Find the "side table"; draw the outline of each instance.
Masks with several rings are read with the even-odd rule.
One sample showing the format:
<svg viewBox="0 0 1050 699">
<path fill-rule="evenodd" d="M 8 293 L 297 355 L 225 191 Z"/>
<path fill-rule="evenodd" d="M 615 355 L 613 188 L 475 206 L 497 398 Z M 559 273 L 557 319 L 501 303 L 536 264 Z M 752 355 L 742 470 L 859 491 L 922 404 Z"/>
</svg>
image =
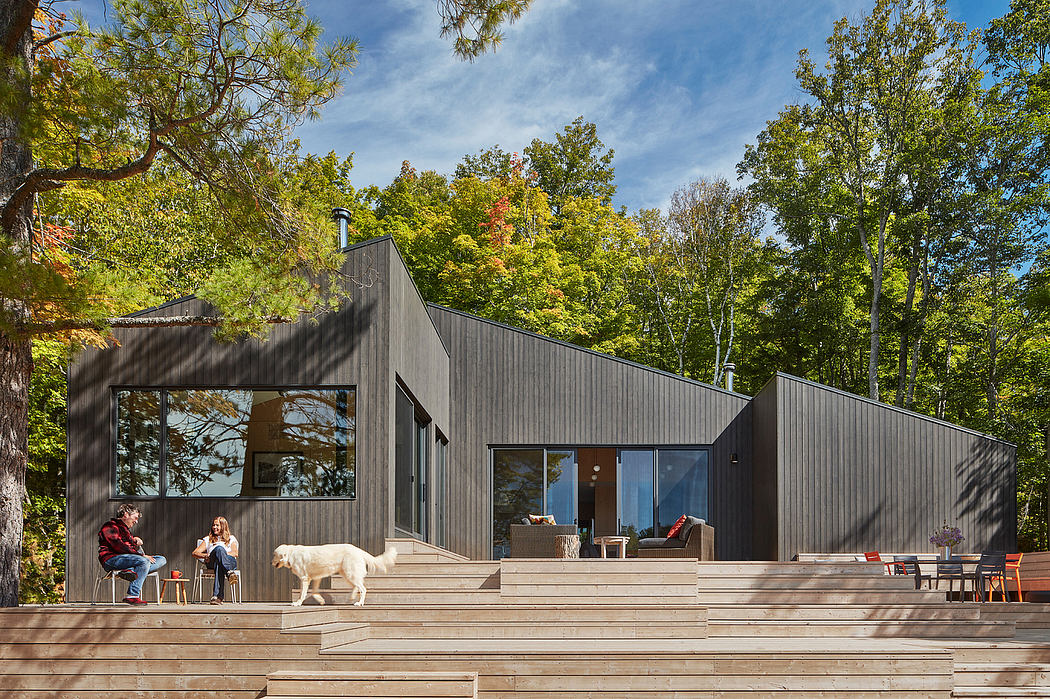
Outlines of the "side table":
<svg viewBox="0 0 1050 699">
<path fill-rule="evenodd" d="M 607 558 L 606 546 L 612 546 L 614 551 L 618 558 L 626 559 L 626 546 L 628 541 L 628 537 L 620 536 L 595 536 L 594 543 L 600 547 L 601 554 L 601 558 Z"/>
<path fill-rule="evenodd" d="M 167 584 L 172 583 L 174 587 L 176 599 L 176 604 L 183 605 L 188 604 L 187 592 L 185 586 L 188 579 L 181 577 L 179 578 L 163 578 L 160 594 L 160 602 L 163 602 Z"/>
</svg>

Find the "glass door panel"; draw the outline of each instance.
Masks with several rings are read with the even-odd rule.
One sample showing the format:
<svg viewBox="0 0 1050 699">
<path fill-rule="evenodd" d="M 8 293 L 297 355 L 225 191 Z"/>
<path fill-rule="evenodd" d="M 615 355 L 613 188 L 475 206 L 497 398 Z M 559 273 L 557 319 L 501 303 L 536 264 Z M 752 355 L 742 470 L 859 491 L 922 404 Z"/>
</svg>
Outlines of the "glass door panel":
<svg viewBox="0 0 1050 699">
<path fill-rule="evenodd" d="M 653 536 L 664 536 L 680 515 L 684 514 L 708 520 L 708 451 L 704 449 L 659 449 L 658 454 L 658 500 L 659 533 Z"/>
<path fill-rule="evenodd" d="M 576 467 L 576 450 L 547 450 L 546 455 L 546 510 L 542 514 L 553 514 L 558 524 L 574 524 L 577 520 L 577 511 L 576 507 L 577 497 L 576 486 L 577 482 Z"/>
<path fill-rule="evenodd" d="M 521 523 L 522 518 L 530 514 L 542 514 L 544 473 L 544 449 L 494 449 L 492 453 L 493 475 L 493 556 L 497 559 L 510 554 L 510 525 Z"/>
<path fill-rule="evenodd" d="M 637 552 L 639 538 L 654 537 L 654 482 L 653 477 L 654 449 L 621 449 L 618 455 L 617 473 L 619 528 L 620 535 L 629 537 L 628 552 Z"/>
</svg>

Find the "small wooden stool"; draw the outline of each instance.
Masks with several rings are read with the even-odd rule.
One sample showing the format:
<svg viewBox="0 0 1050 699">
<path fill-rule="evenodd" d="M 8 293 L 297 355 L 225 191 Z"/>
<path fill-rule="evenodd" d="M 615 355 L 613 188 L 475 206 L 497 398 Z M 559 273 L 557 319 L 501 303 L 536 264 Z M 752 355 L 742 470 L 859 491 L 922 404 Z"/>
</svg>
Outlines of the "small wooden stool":
<svg viewBox="0 0 1050 699">
<path fill-rule="evenodd" d="M 618 558 L 626 558 L 626 546 L 628 541 L 628 537 L 620 536 L 596 536 L 594 541 L 600 548 L 602 558 L 607 558 L 606 546 L 612 546 Z"/>
<path fill-rule="evenodd" d="M 555 535 L 555 549 L 554 554 L 555 558 L 563 558 L 574 559 L 579 558 L 580 541 L 579 536 L 575 535 Z"/>
<path fill-rule="evenodd" d="M 160 601 L 163 602 L 167 584 L 173 582 L 176 598 L 176 604 L 183 605 L 188 604 L 187 592 L 185 588 L 186 578 L 181 577 L 179 578 L 163 578 L 160 594 Z"/>
</svg>

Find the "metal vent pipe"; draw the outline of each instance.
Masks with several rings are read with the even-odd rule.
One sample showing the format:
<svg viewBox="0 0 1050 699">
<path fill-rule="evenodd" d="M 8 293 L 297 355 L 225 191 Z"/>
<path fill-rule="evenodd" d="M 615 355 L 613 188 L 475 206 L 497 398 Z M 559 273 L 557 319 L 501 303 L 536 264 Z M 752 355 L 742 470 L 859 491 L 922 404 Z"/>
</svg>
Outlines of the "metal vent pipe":
<svg viewBox="0 0 1050 699">
<path fill-rule="evenodd" d="M 344 208 L 334 208 L 332 211 L 332 219 L 338 223 L 339 233 L 339 245 L 340 249 L 347 247 L 348 241 L 348 228 L 351 217 L 350 211 Z"/>
<path fill-rule="evenodd" d="M 733 383 L 735 368 L 735 364 L 728 362 L 724 364 L 724 370 L 726 390 L 733 391 Z"/>
</svg>

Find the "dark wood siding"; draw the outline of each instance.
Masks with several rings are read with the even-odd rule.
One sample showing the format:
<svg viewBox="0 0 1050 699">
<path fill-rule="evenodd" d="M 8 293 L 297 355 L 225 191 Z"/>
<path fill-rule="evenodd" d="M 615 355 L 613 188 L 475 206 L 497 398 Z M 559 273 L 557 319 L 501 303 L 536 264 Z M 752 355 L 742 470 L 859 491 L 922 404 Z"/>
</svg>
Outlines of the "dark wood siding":
<svg viewBox="0 0 1050 699">
<path fill-rule="evenodd" d="M 432 305 L 431 314 L 451 354 L 452 438 L 450 445 L 451 547 L 475 559 L 491 556 L 489 447 L 493 445 L 712 445 L 711 512 L 719 558 L 744 558 L 750 553 L 750 414 L 744 411 L 748 398 L 492 322 Z M 729 464 L 729 454 L 738 452 L 739 464 Z"/>
<path fill-rule="evenodd" d="M 85 353 L 70 369 L 68 500 L 68 600 L 87 600 L 98 569 L 96 532 L 120 501 L 112 498 L 113 387 L 356 386 L 357 499 L 267 500 L 195 498 L 146 499 L 139 502 L 144 517 L 136 532 L 146 541 L 147 551 L 164 554 L 173 566 L 188 572 L 193 570 L 190 552 L 215 515 L 225 514 L 241 543 L 240 566 L 245 570 L 246 600 L 287 600 L 292 582 L 287 570 L 275 571 L 269 564 L 273 547 L 288 542 L 306 544 L 351 541 L 375 552 L 392 532 L 392 517 L 387 499 L 392 487 L 388 438 L 393 380 L 390 362 L 390 281 L 401 277 L 391 271 L 392 241 L 383 238 L 347 250 L 347 272 L 364 278 L 371 267 L 378 280 L 370 287 L 353 291 L 353 300 L 340 311 L 292 325 L 274 327 L 268 342 L 250 340 L 225 344 L 215 343 L 208 328 L 174 328 L 116 332 L 119 347 Z M 207 311 L 198 299 L 185 299 L 148 312 L 152 315 L 172 315 Z M 432 340 L 423 347 L 440 346 L 432 327 Z M 440 394 L 431 408 L 441 415 Z M 438 365 L 448 363 L 442 350 Z"/>
<path fill-rule="evenodd" d="M 776 560 L 778 555 L 777 546 L 779 528 L 778 517 L 779 513 L 777 471 L 777 405 L 776 396 L 777 382 L 773 378 L 751 401 L 753 457 L 751 509 L 754 513 L 752 536 L 752 556 L 759 560 Z"/>
<path fill-rule="evenodd" d="M 426 506 L 428 520 L 431 524 L 434 519 L 435 498 L 430 496 L 433 492 L 434 444 L 437 430 L 446 437 L 450 437 L 449 388 L 449 355 L 397 249 L 391 245 L 388 250 L 390 257 L 389 271 L 390 303 L 390 376 L 386 379 L 392 391 L 395 379 L 401 383 L 416 403 L 432 419 L 427 429 L 430 448 L 427 454 L 427 471 L 428 495 Z M 389 528 L 394 526 L 394 494 L 392 486 L 388 494 Z M 392 429 L 387 432 L 389 454 L 394 454 L 395 435 Z M 395 408 L 393 400 L 389 407 L 388 424 L 395 425 Z M 434 541 L 433 527 L 427 526 L 427 540 Z M 393 459 L 390 463 L 389 482 L 394 483 Z"/>
<path fill-rule="evenodd" d="M 984 549 L 1016 550 L 1016 457 L 1013 445 L 937 420 L 779 373 L 774 381 L 777 410 L 776 442 L 779 525 L 778 557 L 785 561 L 800 552 L 933 551 L 928 536 L 945 521 L 960 526 L 966 539 L 962 550 L 975 552 Z M 764 430 L 767 422 L 766 389 L 754 401 Z"/>
</svg>

